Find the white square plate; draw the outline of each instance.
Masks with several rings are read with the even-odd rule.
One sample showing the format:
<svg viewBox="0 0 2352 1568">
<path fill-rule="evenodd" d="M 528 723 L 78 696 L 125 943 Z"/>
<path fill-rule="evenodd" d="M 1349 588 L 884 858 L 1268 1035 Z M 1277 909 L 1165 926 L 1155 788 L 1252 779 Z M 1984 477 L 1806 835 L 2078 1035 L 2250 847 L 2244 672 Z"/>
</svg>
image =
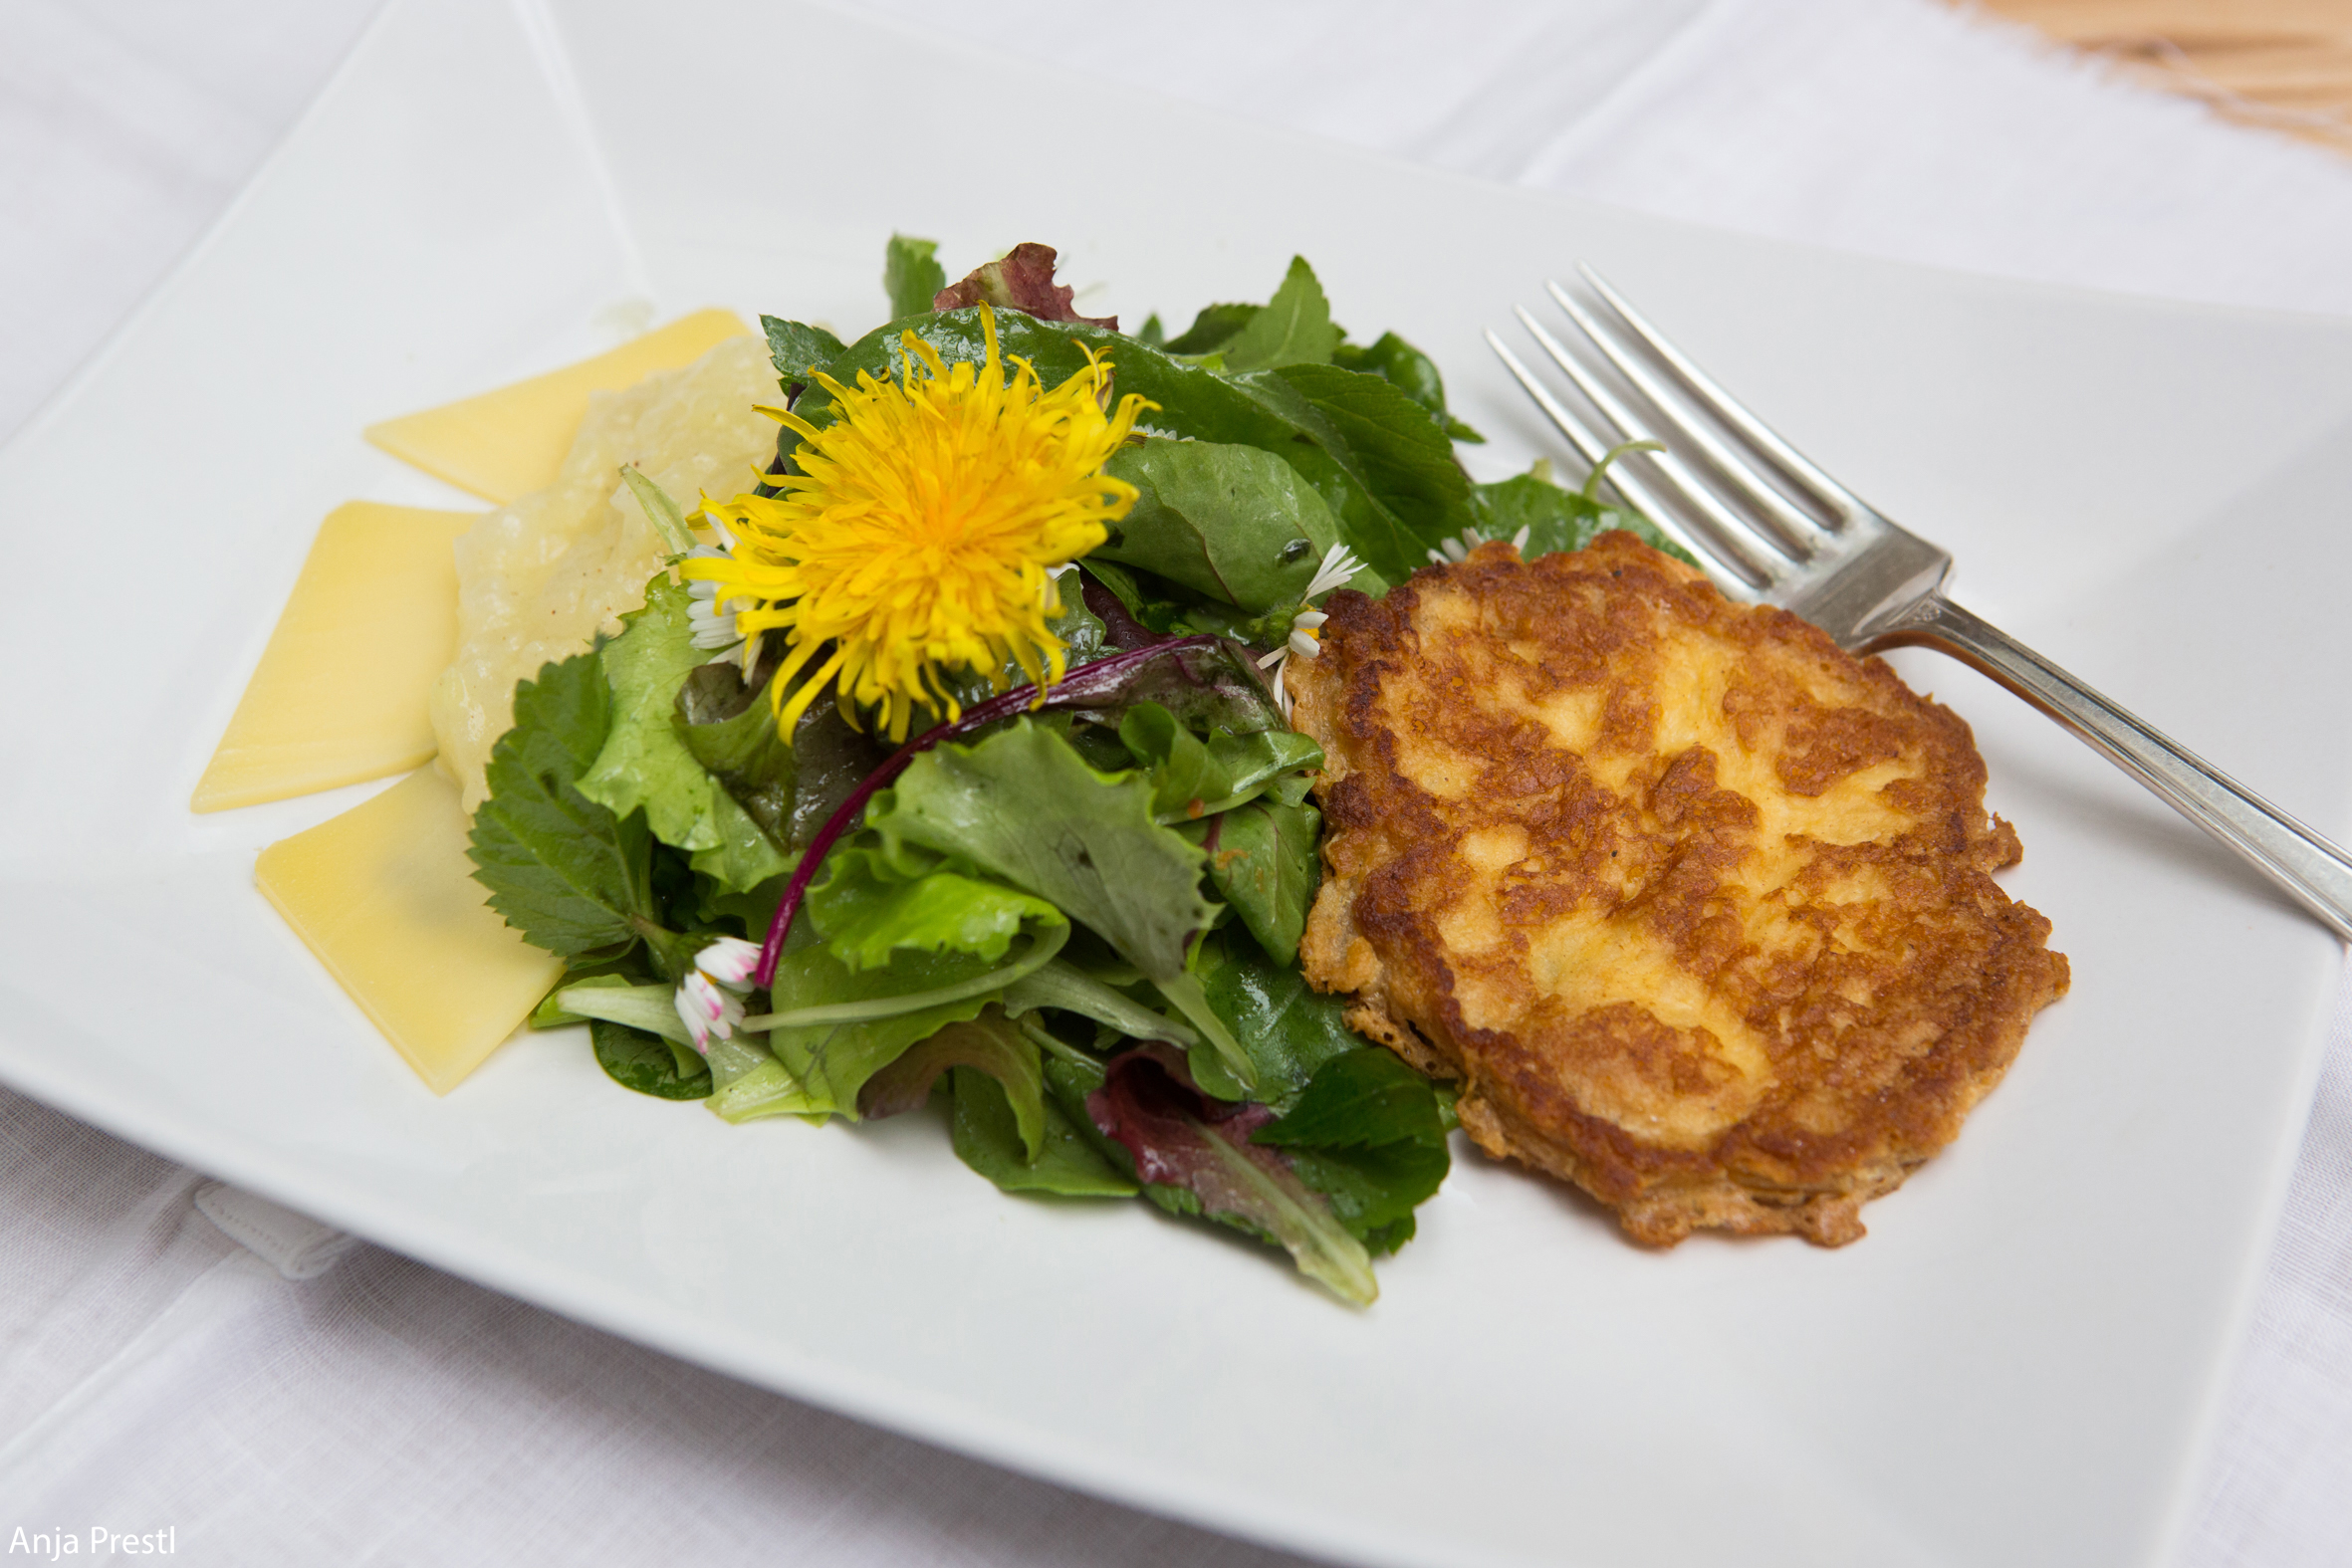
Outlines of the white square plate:
<svg viewBox="0 0 2352 1568">
<path fill-rule="evenodd" d="M 2051 918 L 2076 980 L 1956 1147 L 1866 1214 L 1873 1235 L 1846 1250 L 1705 1238 L 1651 1254 L 1576 1197 L 1465 1153 L 1369 1311 L 1342 1309 L 1266 1253 L 1142 1208 L 1009 1201 L 961 1168 L 925 1117 L 860 1129 L 723 1123 L 611 1088 L 573 1032 L 520 1037 L 446 1101 L 428 1095 L 251 887 L 253 853 L 365 789 L 198 819 L 184 806 L 323 514 L 349 498 L 454 502 L 359 442 L 362 425 L 597 349 L 641 299 L 665 317 L 712 302 L 863 329 L 880 318 L 879 251 L 892 228 L 938 237 L 951 271 L 1028 238 L 1058 245 L 1086 310 L 1182 320 L 1209 300 L 1266 297 L 1294 250 L 1311 257 L 1347 326 L 1402 332 L 1447 367 L 1485 478 L 1551 448 L 1476 337 L 1577 257 L 1590 258 L 1831 472 L 1959 557 L 1963 598 L 2328 831 L 2346 829 L 2352 628 L 2337 588 L 2352 567 L 2352 329 L 1998 285 L 1732 238 L 1406 168 L 1172 106 L 1139 87 L 1014 66 L 789 0 L 500 8 L 400 0 L 202 250 L 0 461 L 19 586 L 0 628 L 10 764 L 0 781 L 0 1078 L 117 1132 L 445 1267 L 748 1379 L 1104 1493 L 1323 1554 L 1391 1563 L 2110 1564 L 2151 1562 L 2168 1540 L 2293 1157 L 2338 961 L 2332 939 L 2047 722 L 1953 664 L 1907 653 L 1899 666 L 1971 719 L 2028 854 L 2006 885 Z"/>
</svg>

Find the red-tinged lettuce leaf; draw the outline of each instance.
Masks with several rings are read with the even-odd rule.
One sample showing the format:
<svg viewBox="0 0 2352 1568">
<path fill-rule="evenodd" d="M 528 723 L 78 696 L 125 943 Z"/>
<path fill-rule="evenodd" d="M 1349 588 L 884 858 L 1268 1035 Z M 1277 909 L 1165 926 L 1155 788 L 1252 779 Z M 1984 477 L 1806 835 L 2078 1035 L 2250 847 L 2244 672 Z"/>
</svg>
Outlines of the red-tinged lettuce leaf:
<svg viewBox="0 0 2352 1568">
<path fill-rule="evenodd" d="M 1076 314 L 1071 306 L 1073 290 L 1053 283 L 1058 258 L 1054 248 L 1032 242 L 1019 245 L 1003 259 L 983 265 L 956 284 L 941 289 L 930 303 L 936 312 L 987 304 L 998 309 L 1014 309 L 1045 322 L 1077 322 L 1116 333 L 1117 317 L 1091 318 Z"/>
<path fill-rule="evenodd" d="M 1325 1197 L 1342 1224 L 1376 1255 L 1393 1251 L 1415 1232 L 1414 1209 L 1435 1193 L 1450 1169 L 1445 1119 L 1430 1083 L 1384 1047 L 1365 1046 L 1324 1061 L 1288 1115 L 1255 1131 L 1254 1143 L 1286 1150 L 1302 1182 Z"/>
<path fill-rule="evenodd" d="M 1035 1164 L 1046 1150 L 1047 1130 L 1044 1077 L 1039 1047 L 997 1007 L 992 1005 L 970 1021 L 949 1024 L 908 1049 L 866 1079 L 857 1093 L 859 1115 L 876 1120 L 922 1107 L 940 1075 L 952 1068 L 972 1069 L 996 1080 L 1011 1111 L 1026 1163 Z"/>
<path fill-rule="evenodd" d="M 1282 1151 L 1251 1141 L 1273 1118 L 1265 1105 L 1224 1103 L 1205 1096 L 1194 1086 L 1182 1055 L 1163 1045 L 1145 1045 L 1120 1054 L 1108 1064 L 1103 1085 L 1085 1098 L 1086 1109 L 1097 1130 L 1126 1150 L 1149 1197 L 1174 1213 L 1198 1215 L 1283 1245 L 1301 1271 L 1352 1304 L 1368 1305 L 1378 1293 L 1367 1250 L 1335 1214 L 1329 1200 L 1304 1183 Z"/>
</svg>

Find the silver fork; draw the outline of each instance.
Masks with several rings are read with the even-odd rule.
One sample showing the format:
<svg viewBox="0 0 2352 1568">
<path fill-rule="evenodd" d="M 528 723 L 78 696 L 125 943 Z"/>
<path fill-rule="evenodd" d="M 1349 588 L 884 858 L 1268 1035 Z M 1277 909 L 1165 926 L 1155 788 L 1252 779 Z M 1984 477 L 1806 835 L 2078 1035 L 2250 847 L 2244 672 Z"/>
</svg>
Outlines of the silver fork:
<svg viewBox="0 0 2352 1568">
<path fill-rule="evenodd" d="M 1649 406 L 1650 421 L 1522 307 L 1515 313 L 1535 342 L 1617 433 L 1612 439 L 1562 402 L 1491 330 L 1487 340 L 1541 410 L 1592 465 L 1622 442 L 1663 434 L 1669 449 L 1609 466 L 1608 478 L 1624 497 L 1700 560 L 1728 597 L 1786 608 L 1819 626 L 1848 651 L 1860 654 L 1899 644 L 1930 645 L 1969 663 L 2052 717 L 2305 904 L 2340 936 L 2352 940 L 2352 861 L 2342 849 L 1943 594 L 1951 555 L 1888 520 L 1807 460 L 1700 369 L 1588 266 L 1577 270 L 1605 308 L 1606 316 L 1554 281 L 1545 288 L 1590 345 Z"/>
</svg>

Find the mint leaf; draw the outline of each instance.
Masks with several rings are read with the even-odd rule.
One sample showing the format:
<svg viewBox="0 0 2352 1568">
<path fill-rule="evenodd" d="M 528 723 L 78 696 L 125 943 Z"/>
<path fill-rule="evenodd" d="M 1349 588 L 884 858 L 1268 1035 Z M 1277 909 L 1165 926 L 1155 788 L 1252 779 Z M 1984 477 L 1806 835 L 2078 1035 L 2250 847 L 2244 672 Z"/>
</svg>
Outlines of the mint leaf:
<svg viewBox="0 0 2352 1568">
<path fill-rule="evenodd" d="M 946 286 L 944 267 L 935 259 L 937 242 L 893 234 L 886 247 L 883 282 L 889 304 L 888 315 L 893 320 L 931 311 L 936 295 Z"/>
<path fill-rule="evenodd" d="M 595 655 L 586 654 L 542 667 L 538 681 L 517 684 L 513 726 L 495 745 L 485 773 L 491 792 L 476 811 L 468 842 L 476 878 L 490 890 L 489 906 L 535 945 L 566 958 L 631 946 L 656 922 L 650 879 L 651 839 L 641 816 L 622 817 L 581 793 L 575 784 L 604 744 L 613 717 L 610 693 Z"/>
<path fill-rule="evenodd" d="M 613 699 L 609 732 L 591 767 L 577 781 L 580 793 L 622 817 L 641 809 L 655 837 L 689 854 L 692 868 L 716 881 L 725 892 L 746 892 L 790 868 L 791 860 L 689 749 L 673 719 L 682 686 L 708 655 L 692 646 L 688 591 L 662 571 L 650 579 L 643 608 L 623 617 L 625 631 L 597 654 Z"/>
<path fill-rule="evenodd" d="M 1125 562 L 1255 614 L 1297 605 L 1327 549 L 1339 539 L 1338 523 L 1307 481 L 1282 457 L 1247 444 L 1149 439 L 1114 454 L 1104 471 L 1137 487 L 1136 503 L 1087 560 Z"/>
<path fill-rule="evenodd" d="M 1268 305 L 1254 314 L 1222 347 L 1226 370 L 1237 373 L 1296 364 L 1329 364 L 1342 336 L 1331 323 L 1327 301 L 1309 265 L 1300 257 L 1294 257 L 1285 279 Z"/>
</svg>

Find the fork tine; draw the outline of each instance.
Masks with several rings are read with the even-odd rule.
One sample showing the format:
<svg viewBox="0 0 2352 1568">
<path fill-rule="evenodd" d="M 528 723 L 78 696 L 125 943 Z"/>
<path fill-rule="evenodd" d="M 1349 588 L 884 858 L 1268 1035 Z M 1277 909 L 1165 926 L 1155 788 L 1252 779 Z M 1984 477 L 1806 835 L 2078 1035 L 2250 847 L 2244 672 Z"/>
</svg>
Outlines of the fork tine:
<svg viewBox="0 0 2352 1568">
<path fill-rule="evenodd" d="M 1576 272 L 1662 360 L 1703 399 L 1711 412 L 1769 458 L 1841 522 L 1869 511 L 1862 501 L 1812 463 L 1688 358 L 1617 292 L 1594 268 L 1579 260 Z"/>
<path fill-rule="evenodd" d="M 1726 594 L 1751 603 L 1760 599 L 1769 580 L 1762 571 L 1754 571 L 1709 541 L 1694 534 L 1643 477 L 1621 464 L 1611 466 L 1606 478 L 1633 506 L 1708 568 L 1710 575 Z M 1591 467 L 1598 467 L 1609 447 L 1582 419 L 1561 403 L 1492 329 L 1484 335 L 1491 348 L 1554 426 L 1570 441 Z"/>
<path fill-rule="evenodd" d="M 1545 290 L 1600 353 L 1648 402 L 1673 435 L 1701 452 L 1710 466 L 1760 513 L 1767 531 L 1792 557 L 1808 558 L 1828 534 L 1822 524 L 1797 507 L 1760 471 L 1760 466 L 1750 455 L 1734 450 L 1704 420 L 1692 417 L 1691 393 L 1671 387 L 1641 354 L 1629 351 L 1586 306 L 1554 280 L 1546 280 Z"/>
<path fill-rule="evenodd" d="M 1735 514 L 1670 451 L 1644 454 L 1661 479 L 1698 516 L 1709 545 L 1707 553 L 1736 563 L 1742 575 L 1759 586 L 1771 584 L 1786 574 L 1791 561 L 1745 520 Z M 1647 438 L 1641 420 L 1626 403 L 1589 371 L 1525 308 L 1514 307 L 1523 326 L 1557 366 L 1620 432 L 1619 441 Z M 1631 464 L 1614 465 L 1609 474 L 1614 481 L 1618 470 Z"/>
</svg>

